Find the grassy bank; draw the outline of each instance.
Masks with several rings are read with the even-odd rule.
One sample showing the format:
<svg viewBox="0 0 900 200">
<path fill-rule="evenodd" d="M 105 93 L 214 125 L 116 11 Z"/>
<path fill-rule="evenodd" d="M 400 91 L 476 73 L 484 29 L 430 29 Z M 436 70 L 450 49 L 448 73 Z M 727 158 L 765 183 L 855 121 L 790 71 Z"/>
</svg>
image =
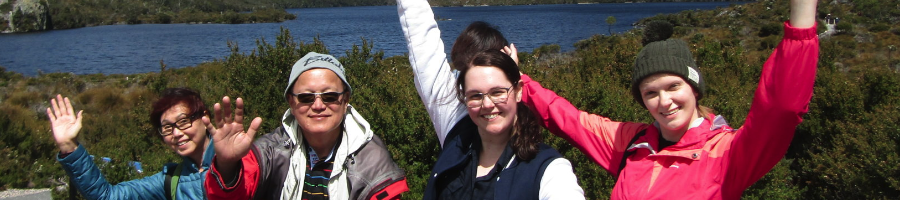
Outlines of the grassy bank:
<svg viewBox="0 0 900 200">
<path fill-rule="evenodd" d="M 108 180 L 114 183 L 158 173 L 163 163 L 180 161 L 157 137 L 147 118 L 149 106 L 161 90 L 170 87 L 189 87 L 200 90 L 206 104 L 211 105 L 223 96 L 242 97 L 248 102 L 247 112 L 250 117 L 263 116 L 265 131 L 276 127 L 282 112 L 289 107 L 278 93 L 284 85 L 292 63 L 309 51 L 328 53 L 326 45 L 317 40 L 310 43 L 299 43 L 286 29 L 276 37 L 262 40 L 248 55 L 232 44 L 233 53 L 222 60 L 206 63 L 193 67 L 130 75 L 76 75 L 65 73 L 41 74 L 32 78 L 0 69 L 0 188 L 54 187 L 65 175 L 53 158 L 56 152 L 44 110 L 50 97 L 58 93 L 71 97 L 75 108 L 85 110 L 85 126 L 78 140 L 94 155 L 113 158 L 103 168 Z M 900 27 L 888 20 L 876 20 L 861 14 L 865 8 L 850 4 L 823 4 L 819 8 L 820 15 L 840 13 L 841 20 L 851 25 L 835 34 L 821 39 L 821 52 L 814 93 L 809 112 L 797 130 L 791 147 L 785 158 L 771 172 L 745 192 L 744 199 L 888 199 L 900 196 L 900 155 L 900 75 L 898 71 L 900 56 L 892 47 L 900 47 Z M 787 17 L 787 1 L 763 1 L 734 7 L 709 11 L 693 11 L 653 17 L 677 24 L 675 36 L 688 42 L 708 84 L 707 95 L 701 103 L 715 109 L 717 114 L 725 116 L 734 128 L 743 124 L 760 74 L 761 66 L 781 37 L 780 25 Z M 385 58 L 376 45 L 363 41 L 348 52 L 333 52 L 347 68 L 348 77 L 355 93 L 351 103 L 370 121 L 376 133 L 384 139 L 398 164 L 406 170 L 411 191 L 404 199 L 420 199 L 430 170 L 439 150 L 428 116 L 415 91 L 408 59 L 401 56 Z M 548 46 L 520 54 L 524 71 L 583 110 L 621 121 L 652 122 L 651 116 L 631 99 L 628 89 L 632 64 L 640 46 L 640 29 L 618 35 L 606 36 L 598 35 L 578 42 L 574 52 L 552 53 L 559 47 Z M 572 160 L 581 185 L 590 199 L 608 199 L 615 180 L 565 141 L 546 132 L 546 142 Z M 125 165 L 132 160 L 144 162 L 144 174 L 137 174 Z M 54 192 L 54 198 L 67 197 L 68 192 Z M 897 1 L 887 1 L 883 5 L 894 5 Z"/>
</svg>

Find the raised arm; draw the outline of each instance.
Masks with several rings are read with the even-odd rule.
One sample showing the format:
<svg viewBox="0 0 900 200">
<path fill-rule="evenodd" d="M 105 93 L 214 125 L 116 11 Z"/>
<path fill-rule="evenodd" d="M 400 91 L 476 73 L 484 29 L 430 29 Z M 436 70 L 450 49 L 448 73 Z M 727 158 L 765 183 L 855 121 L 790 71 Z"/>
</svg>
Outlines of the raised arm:
<svg viewBox="0 0 900 200">
<path fill-rule="evenodd" d="M 397 5 L 400 23 L 408 45 L 410 63 L 414 73 L 416 88 L 431 118 L 437 135 L 442 146 L 448 133 L 456 123 L 466 115 L 466 108 L 457 100 L 454 86 L 455 78 L 447 61 L 443 42 L 440 37 L 440 32 L 430 6 L 426 0 L 398 0 Z"/>
<path fill-rule="evenodd" d="M 46 112 L 50 121 L 55 142 L 60 150 L 57 159 L 73 182 L 71 184 L 76 188 L 88 199 L 141 199 L 164 198 L 162 173 L 141 179 L 124 182 L 116 185 L 109 184 L 84 147 L 77 144 L 75 140 L 82 126 L 82 110 L 75 114 L 70 99 L 57 95 L 56 99 L 51 99 L 51 108 L 47 108 Z"/>
<path fill-rule="evenodd" d="M 60 154 L 68 154 L 74 151 L 79 146 L 75 140 L 82 126 L 82 115 L 83 111 L 79 111 L 76 116 L 73 109 L 69 98 L 64 98 L 58 94 L 56 98 L 51 100 L 51 107 L 47 108 L 46 112 L 50 121 L 55 142 L 60 150 Z"/>
<path fill-rule="evenodd" d="M 575 106 L 549 89 L 544 88 L 537 82 L 533 80 L 527 75 L 523 75 L 524 88 L 522 100 L 534 113 L 541 120 L 541 124 L 553 134 L 564 138 L 588 156 L 595 162 L 611 173 L 615 175 L 619 163 L 628 143 L 633 136 L 641 130 L 646 129 L 649 125 L 640 123 L 622 122 L 613 121 L 605 117 L 578 110 Z"/>
<path fill-rule="evenodd" d="M 216 155 L 213 161 L 212 169 L 205 183 L 210 199 L 219 199 L 224 197 L 231 198 L 250 198 L 253 194 L 250 185 L 255 186 L 256 182 L 255 178 L 251 180 L 244 180 L 251 176 L 258 174 L 258 165 L 253 154 L 249 154 L 253 139 L 261 124 L 262 119 L 258 117 L 252 120 L 248 130 L 244 130 L 244 115 L 243 111 L 244 103 L 242 99 L 238 98 L 235 103 L 234 117 L 232 115 L 230 98 L 226 96 L 222 99 L 222 103 L 217 103 L 214 105 L 215 119 L 215 129 L 212 134 Z M 238 190 L 245 193 L 227 193 L 234 189 L 233 186 L 241 182 L 240 188 L 245 190 Z M 209 118 L 203 116 L 203 122 L 209 127 L 211 127 Z"/>
<path fill-rule="evenodd" d="M 76 149 L 65 157 L 57 156 L 57 160 L 62 166 L 68 176 L 72 178 L 72 185 L 87 199 L 165 199 L 164 182 L 165 176 L 162 172 L 143 178 L 119 183 L 115 185 L 108 183 L 104 176 L 89 154 L 83 146 L 79 146 Z"/>
<path fill-rule="evenodd" d="M 797 126 L 802 121 L 802 117 L 808 110 L 808 105 L 812 95 L 817 65 L 819 50 L 819 43 L 814 24 L 816 0 L 791 0 L 791 20 L 785 23 L 784 37 L 765 63 L 763 67 L 759 84 L 754 96 L 749 113 L 744 124 L 737 132 L 733 141 L 731 151 L 727 160 L 729 169 L 727 179 L 741 188 L 746 188 L 764 175 L 782 159 L 789 146 Z"/>
</svg>

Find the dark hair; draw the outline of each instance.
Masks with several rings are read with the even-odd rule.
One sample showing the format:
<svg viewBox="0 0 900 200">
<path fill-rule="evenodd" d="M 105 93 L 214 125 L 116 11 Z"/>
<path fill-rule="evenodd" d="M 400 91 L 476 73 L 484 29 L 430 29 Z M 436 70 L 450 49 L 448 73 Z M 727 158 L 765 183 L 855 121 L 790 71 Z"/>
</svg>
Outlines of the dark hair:
<svg viewBox="0 0 900 200">
<path fill-rule="evenodd" d="M 198 115 L 211 114 L 198 93 L 188 88 L 170 88 L 163 91 L 161 98 L 154 102 L 151 108 L 150 121 L 155 129 L 159 129 L 161 125 L 160 119 L 163 113 L 174 106 L 184 102 L 190 113 L 186 113 L 191 117 L 199 117 Z"/>
<path fill-rule="evenodd" d="M 533 159 L 539 151 L 538 144 L 542 142 L 542 138 L 541 127 L 537 119 L 531 112 L 529 108 L 522 103 L 517 103 L 517 107 L 516 120 L 512 130 L 513 131 L 510 143 L 513 151 L 519 159 L 527 161 Z M 461 102 L 463 100 L 466 74 L 473 66 L 487 66 L 499 68 L 510 82 L 513 83 L 513 88 L 510 92 L 514 93 L 522 89 L 517 84 L 520 80 L 519 69 L 514 60 L 508 55 L 497 50 L 486 50 L 473 55 L 472 60 L 468 62 L 467 67 L 460 69 L 460 73 L 457 79 L 457 95 Z"/>
<path fill-rule="evenodd" d="M 472 23 L 464 30 L 460 34 L 452 47 L 450 54 L 452 67 L 458 70 L 467 66 L 473 55 L 484 50 L 500 50 L 507 46 L 508 42 L 504 36 L 500 32 L 498 28 L 482 21 L 477 21 Z"/>
</svg>

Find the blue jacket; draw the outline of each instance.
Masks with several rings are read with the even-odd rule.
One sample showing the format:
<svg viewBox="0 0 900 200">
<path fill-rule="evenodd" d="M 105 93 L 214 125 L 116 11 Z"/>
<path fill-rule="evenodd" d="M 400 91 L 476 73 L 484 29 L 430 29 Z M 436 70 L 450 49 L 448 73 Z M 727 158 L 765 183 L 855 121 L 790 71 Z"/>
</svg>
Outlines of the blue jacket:
<svg viewBox="0 0 900 200">
<path fill-rule="evenodd" d="M 167 199 L 165 189 L 165 173 L 175 169 L 179 163 L 169 163 L 164 166 L 162 171 L 153 175 L 139 179 L 132 180 L 113 185 L 109 184 L 84 147 L 80 145 L 77 149 L 61 160 L 57 154 L 57 159 L 62 165 L 69 177 L 73 178 L 72 183 L 86 199 L 157 199 L 162 200 Z M 200 173 L 198 169 L 208 169 L 214 153 L 212 140 L 211 139 L 204 154 L 202 163 L 199 167 L 187 158 L 183 158 L 184 167 L 178 182 L 176 198 L 181 200 L 192 199 L 206 199 L 206 193 L 203 187 L 203 183 L 207 173 Z"/>
</svg>

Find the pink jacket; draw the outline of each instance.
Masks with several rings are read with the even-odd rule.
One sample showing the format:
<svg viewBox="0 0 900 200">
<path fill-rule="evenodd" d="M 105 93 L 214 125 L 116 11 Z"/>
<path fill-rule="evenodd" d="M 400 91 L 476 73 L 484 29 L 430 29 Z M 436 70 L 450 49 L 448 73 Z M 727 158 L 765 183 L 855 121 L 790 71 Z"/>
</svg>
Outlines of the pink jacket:
<svg viewBox="0 0 900 200">
<path fill-rule="evenodd" d="M 542 124 L 554 134 L 564 138 L 613 175 L 617 173 L 623 154 L 632 138 L 639 132 L 646 129 L 646 134 L 638 139 L 632 146 L 636 152 L 630 156 L 612 192 L 612 199 L 739 199 L 743 191 L 764 175 L 780 161 L 788 149 L 796 127 L 802 121 L 801 116 L 807 112 L 813 89 L 819 50 L 819 44 L 815 27 L 800 29 L 785 23 L 784 38 L 764 64 L 759 84 L 744 124 L 739 130 L 729 127 L 721 116 L 715 116 L 713 121 L 704 119 L 700 125 L 689 129 L 678 143 L 655 152 L 660 132 L 653 125 L 633 122 L 617 122 L 605 117 L 580 111 L 569 102 L 524 74 L 522 79 L 524 83 L 523 101 L 541 118 Z"/>
</svg>

